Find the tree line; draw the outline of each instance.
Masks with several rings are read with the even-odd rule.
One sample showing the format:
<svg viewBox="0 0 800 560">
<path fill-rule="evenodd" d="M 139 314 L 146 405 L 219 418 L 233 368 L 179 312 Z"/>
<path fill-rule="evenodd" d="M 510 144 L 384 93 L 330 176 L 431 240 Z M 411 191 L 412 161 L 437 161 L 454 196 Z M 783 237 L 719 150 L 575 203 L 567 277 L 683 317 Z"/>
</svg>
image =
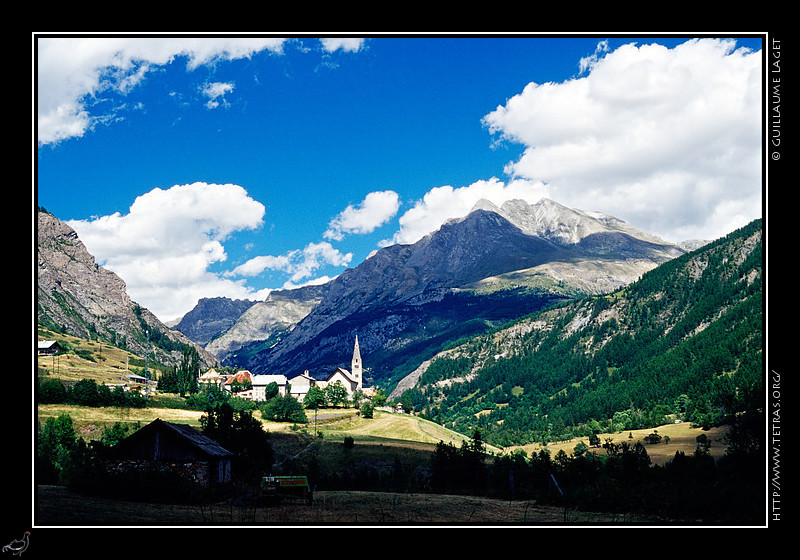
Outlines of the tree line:
<svg viewBox="0 0 800 560">
<path fill-rule="evenodd" d="M 102 383 L 98 384 L 94 379 L 82 379 L 73 384 L 66 384 L 55 378 L 40 378 L 37 380 L 36 399 L 39 404 L 72 404 L 84 406 L 112 406 L 130 408 L 144 408 L 147 403 L 146 397 L 135 391 L 126 391 L 120 386 L 112 388 Z"/>
<path fill-rule="evenodd" d="M 440 442 L 432 456 L 431 492 L 451 494 L 480 495 L 505 499 L 528 500 L 582 510 L 657 518 L 665 523 L 687 521 L 715 524 L 763 524 L 766 515 L 763 483 L 765 472 L 761 455 L 761 436 L 764 426 L 763 415 L 749 413 L 737 418 L 728 437 L 726 455 L 717 461 L 709 454 L 707 446 L 700 439 L 694 453 L 689 455 L 679 452 L 663 466 L 652 465 L 645 444 L 613 443 L 608 441 L 595 451 L 569 454 L 562 450 L 553 457 L 547 449 L 528 457 L 523 451 L 491 457 L 486 454 L 480 432 L 476 431 L 471 441 L 463 443 L 460 448 Z"/>
</svg>

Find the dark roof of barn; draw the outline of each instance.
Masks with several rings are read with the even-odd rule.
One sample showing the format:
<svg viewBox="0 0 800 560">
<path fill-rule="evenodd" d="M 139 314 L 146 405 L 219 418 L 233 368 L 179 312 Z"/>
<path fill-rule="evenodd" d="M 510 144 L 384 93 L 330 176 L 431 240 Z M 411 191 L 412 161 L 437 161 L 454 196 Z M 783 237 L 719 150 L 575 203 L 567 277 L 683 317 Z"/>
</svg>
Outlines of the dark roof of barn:
<svg viewBox="0 0 800 560">
<path fill-rule="evenodd" d="M 173 429 L 180 435 L 191 442 L 192 444 L 201 449 L 210 455 L 216 455 L 221 456 L 232 455 L 234 454 L 224 448 L 216 442 L 196 430 L 190 426 L 182 424 L 177 424 L 166 422 L 162 422 L 169 428 Z"/>
<path fill-rule="evenodd" d="M 216 442 L 190 426 L 182 424 L 178 424 L 167 422 L 157 418 L 157 419 L 141 429 L 130 437 L 132 437 L 143 432 L 156 429 L 160 426 L 172 432 L 191 445 L 205 454 L 211 456 L 223 457 L 233 455 L 233 453 L 224 448 Z M 122 444 L 125 440 L 116 445 Z"/>
</svg>

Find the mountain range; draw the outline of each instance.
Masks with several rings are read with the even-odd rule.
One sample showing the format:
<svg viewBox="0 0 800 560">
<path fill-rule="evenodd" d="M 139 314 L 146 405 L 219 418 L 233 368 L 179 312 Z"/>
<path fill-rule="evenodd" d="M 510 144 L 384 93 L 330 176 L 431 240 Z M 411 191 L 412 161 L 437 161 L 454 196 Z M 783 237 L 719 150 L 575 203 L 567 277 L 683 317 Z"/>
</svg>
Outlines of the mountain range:
<svg viewBox="0 0 800 560">
<path fill-rule="evenodd" d="M 145 347 L 145 324 L 156 339 L 165 341 L 158 355 L 168 362 L 178 356 L 180 344 L 195 344 L 206 367 L 218 363 L 249 369 L 253 373 L 282 373 L 290 377 L 305 372 L 322 379 L 337 367 L 348 367 L 356 334 L 366 366 L 365 382 L 392 386 L 454 341 L 486 332 L 517 318 L 584 295 L 606 293 L 629 284 L 655 267 L 687 252 L 690 247 L 671 243 L 636 229 L 613 216 L 569 208 L 544 198 L 535 204 L 513 199 L 499 206 L 481 199 L 466 216 L 450 220 L 414 244 L 396 244 L 373 252 L 365 261 L 324 285 L 273 291 L 264 302 L 205 297 L 171 329 L 126 295 L 124 281 L 95 263 L 73 230 L 46 212 L 38 212 L 38 316 L 41 323 L 55 325 L 77 336 L 99 336 L 141 352 Z"/>
<path fill-rule="evenodd" d="M 568 208 L 545 198 L 534 204 L 515 199 L 498 206 L 483 199 L 463 218 L 450 220 L 414 244 L 394 245 L 376 251 L 361 263 L 312 293 L 285 290 L 243 313 L 234 325 L 205 346 L 224 362 L 260 373 L 283 373 L 290 377 L 306 371 L 320 378 L 348 363 L 356 334 L 365 360 L 367 380 L 376 383 L 401 378 L 454 340 L 484 332 L 515 318 L 581 295 L 603 293 L 627 284 L 658 265 L 685 253 L 687 249 L 636 229 L 613 216 Z M 292 300 L 294 314 L 280 321 L 270 317 Z M 188 314 L 177 328 L 191 328 Z"/>
<path fill-rule="evenodd" d="M 597 431 L 611 432 L 656 426 L 676 418 L 703 426 L 726 424 L 745 412 L 763 408 L 764 318 L 763 276 L 764 260 L 761 219 L 731 234 L 652 269 L 635 282 L 612 292 L 579 298 L 557 307 L 524 317 L 505 326 L 453 346 L 433 357 L 398 383 L 390 398 L 403 401 L 405 408 L 447 427 L 467 434 L 477 428 L 490 443 L 501 446 L 585 436 Z"/>
</svg>

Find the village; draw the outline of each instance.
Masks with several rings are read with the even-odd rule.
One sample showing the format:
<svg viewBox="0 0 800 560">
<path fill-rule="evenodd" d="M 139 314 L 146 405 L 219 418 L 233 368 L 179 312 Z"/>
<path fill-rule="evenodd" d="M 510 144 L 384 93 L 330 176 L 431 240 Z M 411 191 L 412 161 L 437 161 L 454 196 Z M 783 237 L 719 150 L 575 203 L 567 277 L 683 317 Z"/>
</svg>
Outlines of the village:
<svg viewBox="0 0 800 560">
<path fill-rule="evenodd" d="M 241 399 L 253 401 L 267 401 L 267 387 L 273 383 L 276 385 L 280 396 L 290 396 L 302 403 L 310 388 L 315 387 L 323 390 L 327 387 L 339 383 L 345 390 L 349 401 L 358 392 L 365 398 L 372 398 L 375 394 L 375 388 L 363 386 L 363 365 L 357 336 L 356 335 L 350 371 L 339 366 L 324 379 L 318 380 L 311 376 L 307 370 L 302 374 L 290 378 L 282 374 L 253 374 L 247 370 L 239 370 L 234 373 L 219 373 L 213 367 L 198 376 L 199 387 L 215 387 Z M 154 379 L 130 372 L 126 369 L 118 383 L 103 383 L 111 389 L 119 387 L 125 391 L 132 391 L 143 394 L 149 394 L 155 391 L 157 385 Z M 57 341 L 51 340 L 37 341 L 36 354 L 42 357 L 49 356 L 55 358 L 64 351 Z"/>
<path fill-rule="evenodd" d="M 247 370 L 240 370 L 233 374 L 221 374 L 212 368 L 200 375 L 199 380 L 200 385 L 214 385 L 242 399 L 256 401 L 265 401 L 267 397 L 266 387 L 273 383 L 277 385 L 279 395 L 293 397 L 302 403 L 306 395 L 311 387 L 317 387 L 324 390 L 328 386 L 338 383 L 342 385 L 347 392 L 347 398 L 351 399 L 356 392 L 360 392 L 365 398 L 371 398 L 375 393 L 374 388 L 363 387 L 363 367 L 358 340 L 356 335 L 350 370 L 338 367 L 323 380 L 318 380 L 312 377 L 307 370 L 303 373 L 290 379 L 281 374 L 269 374 L 255 375 Z"/>
</svg>

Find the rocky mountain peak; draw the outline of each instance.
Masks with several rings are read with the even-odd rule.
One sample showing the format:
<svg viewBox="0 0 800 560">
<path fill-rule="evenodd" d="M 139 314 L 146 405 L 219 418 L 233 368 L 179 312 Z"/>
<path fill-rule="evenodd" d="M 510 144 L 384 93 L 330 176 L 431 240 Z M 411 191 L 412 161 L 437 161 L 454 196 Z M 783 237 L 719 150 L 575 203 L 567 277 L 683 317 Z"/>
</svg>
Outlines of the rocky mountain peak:
<svg viewBox="0 0 800 560">
<path fill-rule="evenodd" d="M 434 328 L 440 337 L 445 330 L 457 331 L 464 321 L 485 321 L 488 316 L 509 320 L 540 298 L 542 304 L 578 292 L 585 293 L 620 287 L 661 263 L 685 252 L 680 247 L 661 241 L 609 216 L 572 209 L 545 198 L 532 204 L 522 200 L 510 200 L 499 206 L 488 200 L 479 200 L 465 217 L 446 221 L 440 228 L 411 245 L 395 245 L 379 250 L 355 268 L 347 270 L 330 283 L 330 290 L 318 305 L 279 343 L 246 365 L 254 371 L 261 371 L 331 364 L 346 353 L 353 331 L 357 330 L 363 349 L 368 352 L 377 347 L 385 356 L 389 344 L 396 355 L 425 338 L 425 329 Z M 506 310 L 502 316 L 496 312 L 501 308 Z"/>
</svg>

